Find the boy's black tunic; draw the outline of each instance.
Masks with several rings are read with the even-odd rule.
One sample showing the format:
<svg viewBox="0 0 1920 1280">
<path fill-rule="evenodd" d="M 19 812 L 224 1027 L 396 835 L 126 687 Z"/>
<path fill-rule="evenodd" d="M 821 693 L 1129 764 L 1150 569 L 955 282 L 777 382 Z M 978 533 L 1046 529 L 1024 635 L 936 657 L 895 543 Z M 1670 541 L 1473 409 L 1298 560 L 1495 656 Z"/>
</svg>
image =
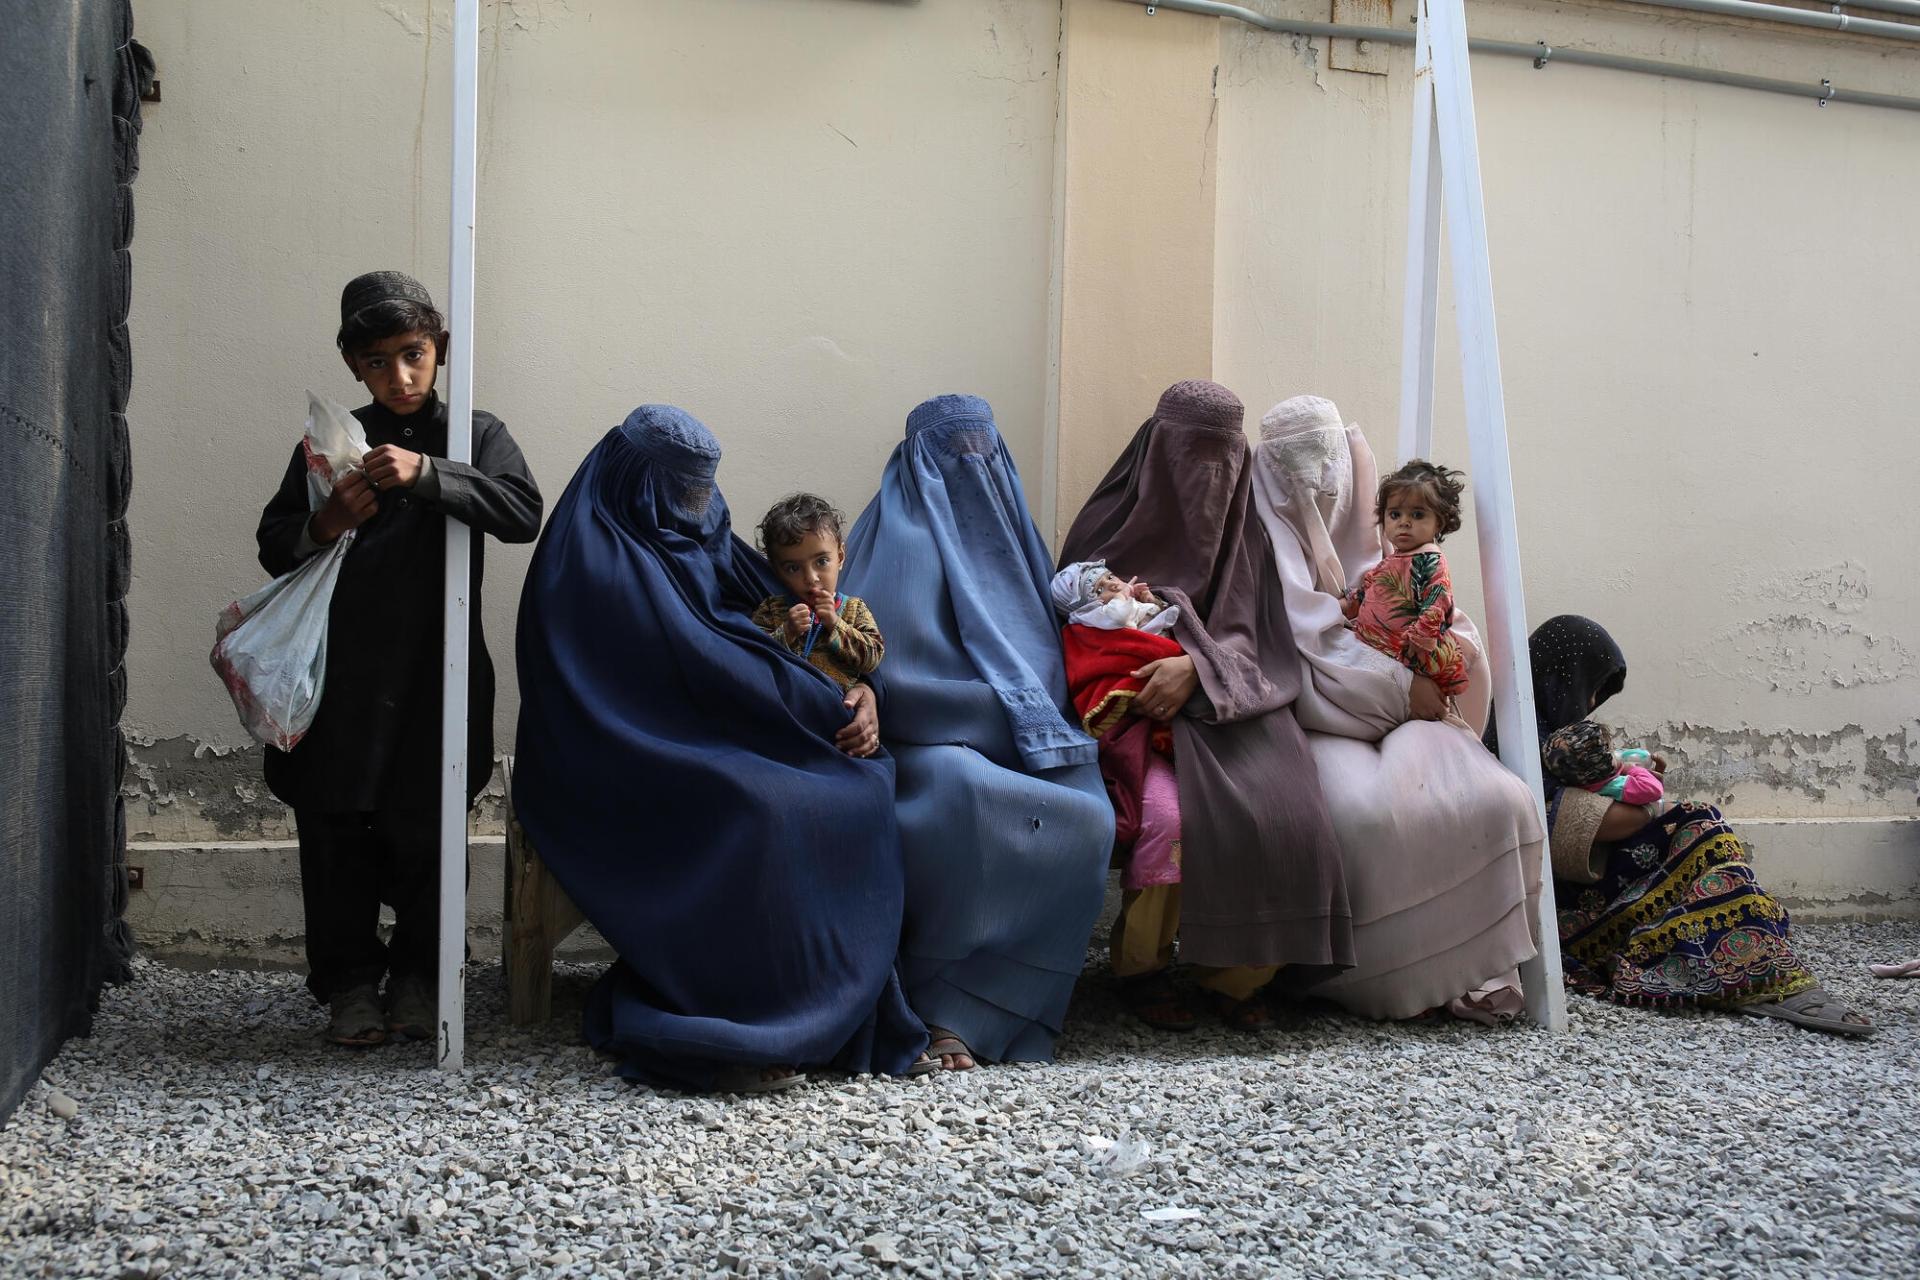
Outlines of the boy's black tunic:
<svg viewBox="0 0 1920 1280">
<path fill-rule="evenodd" d="M 440 776 L 446 515 L 459 517 L 473 529 L 471 570 L 468 780 L 469 805 L 490 778 L 495 683 L 481 624 L 485 535 L 513 543 L 531 542 L 538 534 L 543 500 L 518 447 L 497 417 L 474 411 L 472 465 L 446 461 L 448 409 L 435 393 L 414 415 L 397 416 L 375 403 L 354 411 L 372 447 L 387 444 L 432 456 L 440 490 L 434 499 L 391 487 L 377 494 L 379 512 L 360 526 L 344 559 L 331 605 L 324 685 L 319 709 L 307 734 L 290 753 L 267 747 L 266 780 L 274 795 L 297 810 L 334 813 L 437 808 Z M 278 491 L 263 511 L 257 534 L 260 564 L 275 577 L 294 569 L 309 514 L 303 453 L 297 445 Z"/>
</svg>

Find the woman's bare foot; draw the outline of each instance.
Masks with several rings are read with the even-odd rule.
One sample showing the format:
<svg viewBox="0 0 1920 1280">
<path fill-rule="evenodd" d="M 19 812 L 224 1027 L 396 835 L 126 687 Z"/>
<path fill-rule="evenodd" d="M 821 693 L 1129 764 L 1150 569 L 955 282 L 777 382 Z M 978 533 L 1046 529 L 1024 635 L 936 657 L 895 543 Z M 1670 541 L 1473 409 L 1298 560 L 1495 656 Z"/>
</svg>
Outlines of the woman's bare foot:
<svg viewBox="0 0 1920 1280">
<path fill-rule="evenodd" d="M 942 1070 L 961 1071 L 973 1069 L 977 1064 L 968 1045 L 948 1029 L 930 1026 L 928 1030 L 931 1038 L 927 1053 L 939 1059 Z"/>
</svg>

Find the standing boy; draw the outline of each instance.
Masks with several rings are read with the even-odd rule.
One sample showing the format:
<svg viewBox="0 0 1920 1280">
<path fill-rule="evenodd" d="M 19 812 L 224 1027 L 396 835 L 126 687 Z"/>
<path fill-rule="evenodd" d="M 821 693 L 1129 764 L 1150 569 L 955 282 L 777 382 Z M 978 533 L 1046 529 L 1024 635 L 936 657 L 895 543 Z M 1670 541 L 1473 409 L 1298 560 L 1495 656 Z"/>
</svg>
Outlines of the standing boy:
<svg viewBox="0 0 1920 1280">
<path fill-rule="evenodd" d="M 256 534 L 262 567 L 278 577 L 351 530 L 358 530 L 343 559 L 331 606 L 324 690 L 310 730 L 290 752 L 268 747 L 264 773 L 271 792 L 294 809 L 299 841 L 310 990 L 331 1009 L 328 1039 L 344 1045 L 372 1046 L 392 1035 L 420 1039 L 434 1034 L 437 951 L 445 520 L 450 516 L 508 543 L 532 542 L 538 532 L 543 501 L 520 451 L 500 420 L 482 411 L 472 413 L 472 465 L 447 461 L 449 413 L 433 387 L 448 346 L 443 320 L 422 284 L 399 272 L 374 272 L 352 279 L 342 294 L 338 349 L 374 402 L 354 412 L 369 440 L 364 469 L 342 477 L 321 509 L 309 513 L 303 452 L 296 446 L 278 491 L 265 508 Z M 484 536 L 471 541 L 468 806 L 491 776 L 494 677 L 481 626 Z M 389 946 L 378 937 L 380 903 L 393 906 L 396 923 Z"/>
</svg>

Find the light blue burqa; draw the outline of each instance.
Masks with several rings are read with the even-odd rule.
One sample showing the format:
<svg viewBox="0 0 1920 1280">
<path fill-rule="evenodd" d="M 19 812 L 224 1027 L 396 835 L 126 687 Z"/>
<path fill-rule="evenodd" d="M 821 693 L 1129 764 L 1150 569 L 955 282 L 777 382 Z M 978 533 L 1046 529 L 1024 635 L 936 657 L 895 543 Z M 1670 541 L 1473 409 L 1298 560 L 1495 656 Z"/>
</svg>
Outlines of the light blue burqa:
<svg viewBox="0 0 1920 1280">
<path fill-rule="evenodd" d="M 1050 603 L 1051 556 L 1024 503 L 1017 472 L 984 399 L 944 395 L 916 407 L 886 468 L 880 489 L 849 535 L 843 590 L 867 600 L 885 637 L 883 738 L 896 760 L 896 801 L 907 866 L 906 913 L 899 967 L 909 1000 L 924 1022 L 956 1033 L 982 1061 L 1049 1061 L 1104 895 L 1115 819 L 1096 765 L 1097 745 L 1079 729 L 1068 702 L 1059 631 Z"/>
</svg>

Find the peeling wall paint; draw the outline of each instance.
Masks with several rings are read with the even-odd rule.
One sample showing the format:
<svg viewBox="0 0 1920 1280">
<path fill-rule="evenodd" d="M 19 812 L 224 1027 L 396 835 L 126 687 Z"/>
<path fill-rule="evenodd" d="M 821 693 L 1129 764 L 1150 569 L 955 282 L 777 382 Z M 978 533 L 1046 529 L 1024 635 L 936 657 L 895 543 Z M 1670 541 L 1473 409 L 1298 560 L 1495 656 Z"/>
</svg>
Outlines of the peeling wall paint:
<svg viewBox="0 0 1920 1280">
<path fill-rule="evenodd" d="M 1716 634 L 1706 652 L 1687 656 L 1683 668 L 1692 676 L 1728 676 L 1778 692 L 1805 695 L 1824 688 L 1846 689 L 1869 685 L 1887 685 L 1912 677 L 1915 671 L 1913 650 L 1895 637 L 1875 634 L 1847 621 L 1836 622 L 1805 614 L 1778 614 L 1739 623 Z"/>
<path fill-rule="evenodd" d="M 291 811 L 268 791 L 262 778 L 262 748 L 216 746 L 182 735 L 163 739 L 129 739 L 129 766 L 123 783 L 129 840 L 166 842 L 284 840 L 295 837 Z M 498 764 L 473 813 L 470 828 L 475 835 L 498 835 L 504 832 L 505 782 Z"/>
<path fill-rule="evenodd" d="M 1867 733 L 1855 724 L 1830 732 L 1764 731 L 1753 729 L 1717 729 L 1684 723 L 1626 727 L 1625 737 L 1667 755 L 1669 792 L 1676 797 L 1707 799 L 1745 814 L 1779 816 L 1913 815 L 1920 812 L 1920 719 L 1911 725 L 1888 734 Z"/>
</svg>

